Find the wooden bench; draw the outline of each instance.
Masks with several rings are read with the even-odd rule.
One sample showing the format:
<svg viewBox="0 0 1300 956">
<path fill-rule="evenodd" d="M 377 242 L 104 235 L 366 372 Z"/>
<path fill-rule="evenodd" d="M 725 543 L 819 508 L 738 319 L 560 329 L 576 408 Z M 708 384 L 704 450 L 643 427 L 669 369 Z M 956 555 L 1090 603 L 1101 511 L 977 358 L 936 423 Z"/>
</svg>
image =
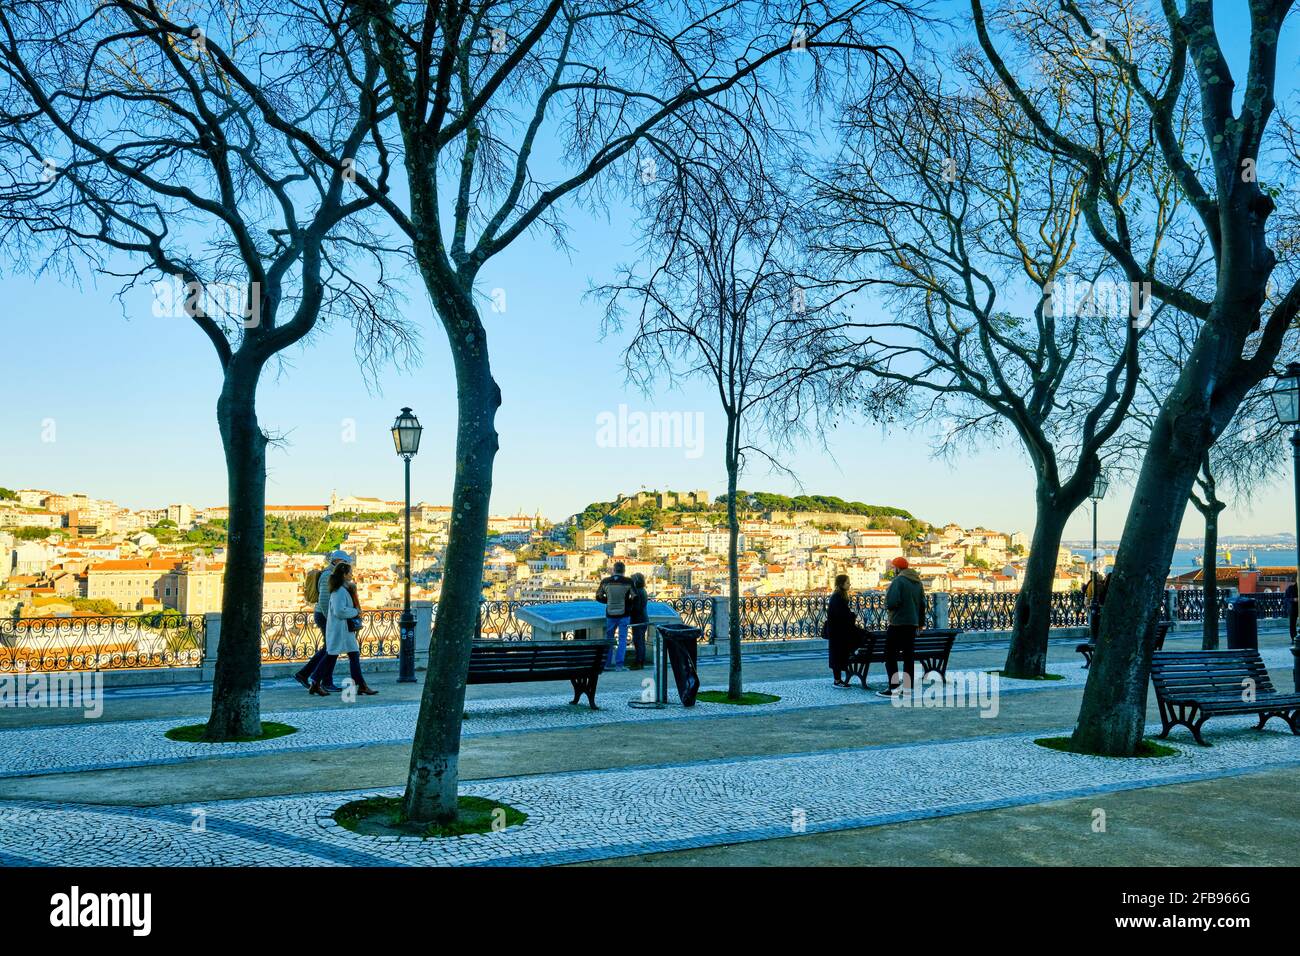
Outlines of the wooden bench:
<svg viewBox="0 0 1300 956">
<path fill-rule="evenodd" d="M 1287 722 L 1293 734 L 1300 735 L 1300 693 L 1279 694 L 1272 684 L 1258 650 L 1230 650 L 1226 651 L 1172 651 L 1156 653 L 1153 658 L 1151 674 L 1163 727 L 1159 739 L 1167 737 L 1172 728 L 1180 724 L 1190 729 L 1198 744 L 1209 746 L 1200 733 L 1201 727 L 1210 716 L 1241 714 L 1259 714 L 1259 721 L 1255 729 L 1262 729 L 1270 717 L 1279 717 Z"/>
<path fill-rule="evenodd" d="M 1076 651 L 1084 656 L 1085 662 L 1084 669 L 1089 669 L 1091 665 L 1096 646 L 1095 641 L 1091 640 L 1077 645 Z M 1157 638 L 1155 648 L 1156 652 L 1162 650 L 1171 622 L 1162 620 L 1157 623 Z"/>
<path fill-rule="evenodd" d="M 555 641 L 510 641 L 491 640 L 473 642 L 467 684 L 486 684 L 570 680 L 574 690 L 572 704 L 577 704 L 583 695 L 587 696 L 592 710 L 598 709 L 594 701 L 598 679 L 604 668 L 612 643 L 607 641 L 583 640 Z"/>
<path fill-rule="evenodd" d="M 915 639 L 913 660 L 921 666 L 922 676 L 933 671 L 946 677 L 946 668 L 955 638 L 961 631 L 953 629 L 921 630 Z M 868 630 L 862 643 L 852 653 L 847 664 L 847 681 L 858 676 L 864 690 L 867 686 L 867 676 L 871 663 L 885 663 L 885 632 Z"/>
</svg>

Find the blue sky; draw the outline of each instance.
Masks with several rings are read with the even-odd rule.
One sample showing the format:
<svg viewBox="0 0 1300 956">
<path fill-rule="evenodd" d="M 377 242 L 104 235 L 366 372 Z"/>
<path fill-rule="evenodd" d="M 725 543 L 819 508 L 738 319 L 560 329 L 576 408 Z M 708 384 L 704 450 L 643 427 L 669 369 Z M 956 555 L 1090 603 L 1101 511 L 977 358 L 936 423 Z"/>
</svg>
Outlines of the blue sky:
<svg viewBox="0 0 1300 956">
<path fill-rule="evenodd" d="M 620 362 L 627 335 L 600 338 L 600 306 L 582 299 L 590 280 L 605 281 L 634 251 L 626 210 L 614 208 L 608 221 L 570 214 L 571 255 L 556 251 L 546 237 L 527 237 L 486 267 L 480 286 L 506 290 L 506 311 L 484 310 L 496 376 L 503 390 L 493 507 L 497 512 L 538 511 L 558 520 L 594 500 L 646 486 L 723 490 L 722 415 L 701 385 L 661 389 L 649 399 L 625 384 Z M 0 485 L 82 491 L 137 508 L 184 500 L 200 506 L 225 501 L 225 473 L 214 414 L 220 378 L 213 350 L 187 320 L 154 317 L 147 288 L 130 294 L 125 310 L 112 297 L 117 284 L 87 280 L 81 290 L 50 276 L 37 282 L 7 273 L 0 280 L 6 318 L 3 325 L 5 413 L 0 419 Z M 258 397 L 263 426 L 284 436 L 284 445 L 269 452 L 268 502 L 322 502 L 334 488 L 343 493 L 400 497 L 402 472 L 387 431 L 400 405 L 411 405 L 427 429 L 413 468 L 413 495 L 440 503 L 450 498 L 455 388 L 442 336 L 414 273 L 409 277 L 408 312 L 421 329 L 424 360 L 411 371 L 389 367 L 369 382 L 355 364 L 349 329 L 332 328 L 308 347 L 291 352 L 282 375 L 268 369 Z M 948 461 L 932 458 L 933 429 L 883 434 L 875 424 L 845 421 L 829 442 L 834 459 L 815 446 L 782 456 L 801 478 L 801 486 L 756 464 L 741 484 L 751 489 L 823 493 L 906 508 L 924 519 L 1030 532 L 1033 516 L 1031 471 L 1014 443 Z M 596 417 L 622 404 L 631 410 L 703 413 L 703 454 L 693 458 L 683 449 L 599 447 Z M 1251 511 L 1232 507 L 1223 518 L 1221 534 L 1289 531 L 1294 525 L 1289 477 L 1259 494 Z M 1102 537 L 1119 535 L 1130 491 L 1116 486 L 1100 511 Z M 1066 529 L 1067 539 L 1090 535 L 1092 520 L 1084 508 Z M 1282 64 L 1295 64 L 1299 14 L 1289 26 Z M 1190 512 L 1182 533 L 1200 535 L 1199 517 Z"/>
</svg>

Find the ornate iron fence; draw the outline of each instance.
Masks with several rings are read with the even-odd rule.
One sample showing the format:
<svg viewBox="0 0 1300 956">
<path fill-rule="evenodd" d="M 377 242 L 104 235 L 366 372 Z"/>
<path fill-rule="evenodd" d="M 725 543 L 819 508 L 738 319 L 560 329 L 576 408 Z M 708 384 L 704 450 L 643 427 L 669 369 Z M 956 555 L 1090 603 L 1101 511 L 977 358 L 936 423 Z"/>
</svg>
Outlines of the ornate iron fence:
<svg viewBox="0 0 1300 956">
<path fill-rule="evenodd" d="M 1258 592 L 1249 596 L 1255 599 L 1257 617 L 1261 619 L 1284 619 L 1288 617 L 1289 611 L 1289 605 L 1284 592 Z"/>
<path fill-rule="evenodd" d="M 1010 630 L 1014 621 L 1014 611 L 1017 595 L 1013 592 L 952 592 L 949 598 L 948 627 L 969 631 Z"/>
<path fill-rule="evenodd" d="M 801 595 L 791 596 L 773 595 L 769 596 L 741 598 L 741 641 L 749 642 L 791 640 L 820 637 L 829 595 Z M 883 591 L 864 591 L 852 594 L 851 605 L 861 626 L 874 630 L 884 629 L 888 624 Z M 926 626 L 933 627 L 933 600 L 927 612 Z"/>
<path fill-rule="evenodd" d="M 1177 621 L 1203 621 L 1205 617 L 1205 607 L 1204 592 L 1202 588 L 1194 588 L 1176 589 L 1175 594 L 1175 602 Z M 1225 619 L 1229 594 L 1225 589 L 1216 589 L 1216 595 L 1220 621 Z"/>
<path fill-rule="evenodd" d="M 686 625 L 700 628 L 703 632 L 700 643 L 712 643 L 715 639 L 713 627 L 713 597 L 683 597 L 666 602 L 676 611 Z"/>
<path fill-rule="evenodd" d="M 828 598 L 819 596 L 783 596 L 741 597 L 740 602 L 740 636 L 742 641 L 777 641 L 819 637 Z"/>
<path fill-rule="evenodd" d="M 204 621 L 202 615 L 176 615 L 39 618 L 0 621 L 0 672 L 26 671 L 66 671 L 200 666 L 204 652 Z"/>
<path fill-rule="evenodd" d="M 262 629 L 262 658 L 263 662 L 304 661 L 310 658 L 322 643 L 322 637 L 311 611 L 269 612 L 263 614 Z M 381 609 L 362 612 L 363 628 L 358 634 L 361 657 L 366 658 L 393 658 L 397 656 L 400 637 L 398 625 L 401 613 L 400 609 Z"/>
<path fill-rule="evenodd" d="M 520 601 L 489 600 L 481 602 L 480 611 L 480 632 L 478 637 L 485 640 L 496 639 L 514 641 L 531 639 L 532 634 L 531 625 L 519 620 L 516 614 L 517 608 L 544 603 L 538 600 Z M 436 604 L 434 610 L 436 616 Z"/>
</svg>

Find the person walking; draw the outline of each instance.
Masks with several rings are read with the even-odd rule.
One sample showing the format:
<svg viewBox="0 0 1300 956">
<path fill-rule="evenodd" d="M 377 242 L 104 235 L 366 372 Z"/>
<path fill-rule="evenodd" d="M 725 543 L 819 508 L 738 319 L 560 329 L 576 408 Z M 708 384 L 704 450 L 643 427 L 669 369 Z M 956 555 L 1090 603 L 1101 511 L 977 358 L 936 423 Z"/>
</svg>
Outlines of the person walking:
<svg viewBox="0 0 1300 956">
<path fill-rule="evenodd" d="M 850 687 L 847 671 L 849 658 L 861 643 L 861 634 L 856 617 L 849 604 L 850 587 L 848 574 L 838 574 L 834 580 L 834 588 L 827 605 L 827 613 L 822 636 L 828 640 L 829 665 L 834 677 L 834 687 Z"/>
<path fill-rule="evenodd" d="M 625 660 L 630 617 L 628 610 L 628 599 L 633 589 L 633 582 L 625 576 L 625 564 L 620 561 L 613 564 L 613 574 L 605 578 L 599 584 L 595 599 L 606 606 L 606 616 L 604 635 L 606 641 L 613 641 L 616 630 L 618 635 L 617 647 L 611 646 L 606 667 L 612 670 L 622 670 Z"/>
<path fill-rule="evenodd" d="M 629 597 L 628 608 L 634 652 L 634 663 L 628 666 L 630 670 L 639 670 L 644 668 L 646 653 L 646 636 L 648 628 L 648 596 L 644 575 L 638 572 L 631 576 L 633 589 Z"/>
<path fill-rule="evenodd" d="M 321 642 L 316 652 L 302 668 L 294 674 L 294 679 L 304 687 L 309 689 L 311 677 L 327 653 L 325 641 L 328 615 L 329 591 L 328 582 L 330 574 L 340 562 L 351 563 L 351 558 L 345 551 L 335 550 L 328 555 L 326 567 L 310 574 L 306 594 L 309 600 L 314 590 L 316 596 L 314 603 L 313 620 L 321 635 Z M 324 684 L 324 689 L 335 692 L 341 690 L 333 684 L 333 671 L 329 671 Z"/>
<path fill-rule="evenodd" d="M 368 687 L 361 672 L 357 634 L 361 625 L 360 611 L 356 604 L 351 564 L 341 561 L 334 568 L 329 577 L 328 617 L 326 631 L 326 653 L 312 677 L 309 694 L 328 697 L 329 692 L 322 687 L 322 679 L 332 673 L 339 654 L 347 653 L 351 676 L 359 694 L 375 696 L 378 692 Z"/>
<path fill-rule="evenodd" d="M 926 598 L 919 574 L 910 567 L 906 558 L 901 556 L 892 560 L 892 566 L 897 570 L 884 598 L 889 619 L 885 642 L 885 664 L 889 680 L 889 688 L 877 693 L 885 697 L 901 696 L 912 688 L 914 677 L 915 638 L 926 617 Z M 901 656 L 904 666 L 903 675 L 898 674 L 898 661 Z"/>
</svg>

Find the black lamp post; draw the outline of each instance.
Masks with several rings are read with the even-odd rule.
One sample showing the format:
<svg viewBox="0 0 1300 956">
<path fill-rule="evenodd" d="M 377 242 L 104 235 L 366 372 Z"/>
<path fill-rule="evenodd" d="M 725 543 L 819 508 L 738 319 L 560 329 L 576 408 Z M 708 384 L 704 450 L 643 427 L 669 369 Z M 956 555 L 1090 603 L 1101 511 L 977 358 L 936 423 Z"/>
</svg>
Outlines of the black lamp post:
<svg viewBox="0 0 1300 956">
<path fill-rule="evenodd" d="M 391 430 L 397 452 L 404 461 L 405 471 L 404 599 L 403 613 L 400 619 L 399 668 L 398 682 L 415 682 L 414 659 L 415 620 L 411 608 L 411 541 L 410 518 L 411 503 L 410 482 L 410 460 L 418 451 L 422 430 L 420 423 L 409 407 L 403 407 Z"/>
<path fill-rule="evenodd" d="M 1278 376 L 1277 386 L 1270 393 L 1279 422 L 1293 427 L 1291 442 L 1293 448 L 1294 472 L 1294 491 L 1297 527 L 1297 585 L 1300 589 L 1300 362 L 1287 364 L 1285 372 Z M 1296 657 L 1295 677 L 1296 687 L 1300 692 L 1300 647 L 1293 637 L 1292 652 Z"/>
<path fill-rule="evenodd" d="M 1100 607 L 1098 596 L 1099 585 L 1098 541 L 1097 523 L 1098 505 L 1108 490 L 1108 481 L 1102 474 L 1097 475 L 1090 496 L 1093 503 L 1093 527 L 1091 561 L 1091 597 L 1089 611 L 1089 625 L 1091 637 L 1095 640 L 1098 634 Z"/>
</svg>

